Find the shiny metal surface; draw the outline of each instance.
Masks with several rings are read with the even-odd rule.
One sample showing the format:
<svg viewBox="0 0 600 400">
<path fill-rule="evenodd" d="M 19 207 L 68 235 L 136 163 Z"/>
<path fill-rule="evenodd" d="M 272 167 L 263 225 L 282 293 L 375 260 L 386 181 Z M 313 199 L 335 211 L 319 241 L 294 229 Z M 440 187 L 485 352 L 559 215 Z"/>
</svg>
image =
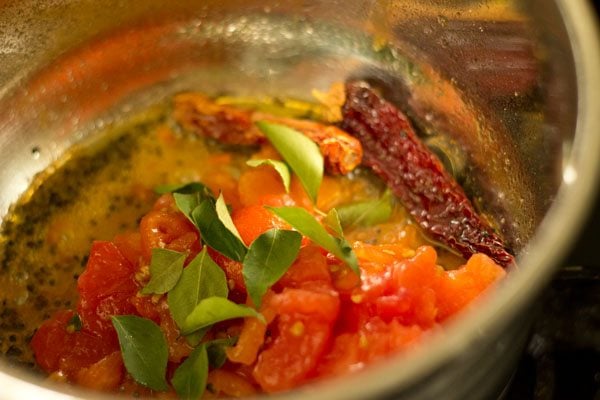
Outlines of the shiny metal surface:
<svg viewBox="0 0 600 400">
<path fill-rule="evenodd" d="M 600 59 L 597 28 L 585 1 L 568 0 L 488 1 L 324 1 L 267 3 L 259 1 L 103 1 L 20 1 L 7 1 L 0 9 L 0 218 L 27 188 L 36 174 L 48 166 L 72 144 L 115 121 L 183 89 L 198 89 L 209 93 L 262 94 L 308 98 L 311 88 L 324 89 L 332 82 L 358 76 L 378 83 L 386 94 L 409 112 L 419 127 L 447 155 L 470 192 L 480 199 L 519 253 L 520 268 L 512 272 L 502 286 L 416 350 L 367 369 L 364 373 L 305 387 L 283 398 L 316 398 L 483 399 L 500 391 L 525 340 L 528 307 L 549 279 L 574 238 L 588 210 L 600 169 L 600 117 L 594 108 L 600 101 Z M 100 394 L 80 392 L 63 386 L 53 387 L 0 358 L 0 399 L 43 398 L 103 398 Z"/>
</svg>

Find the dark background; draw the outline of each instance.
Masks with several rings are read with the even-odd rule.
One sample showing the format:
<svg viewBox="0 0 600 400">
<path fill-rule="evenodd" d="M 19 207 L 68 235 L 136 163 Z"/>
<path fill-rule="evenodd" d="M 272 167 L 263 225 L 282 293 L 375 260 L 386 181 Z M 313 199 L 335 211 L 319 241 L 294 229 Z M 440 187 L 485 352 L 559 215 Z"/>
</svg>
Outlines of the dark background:
<svg viewBox="0 0 600 400">
<path fill-rule="evenodd" d="M 551 285 L 545 292 L 539 303 L 530 341 L 511 383 L 510 389 L 504 398 L 508 400 L 600 400 L 600 199 L 597 195 L 596 206 L 587 220 L 585 228 L 579 237 L 574 248 L 563 264 L 563 268 L 558 272 Z M 599 1 L 592 2 L 596 8 L 596 15 L 600 10 Z M 598 81 L 589 84 L 599 85 Z"/>
</svg>

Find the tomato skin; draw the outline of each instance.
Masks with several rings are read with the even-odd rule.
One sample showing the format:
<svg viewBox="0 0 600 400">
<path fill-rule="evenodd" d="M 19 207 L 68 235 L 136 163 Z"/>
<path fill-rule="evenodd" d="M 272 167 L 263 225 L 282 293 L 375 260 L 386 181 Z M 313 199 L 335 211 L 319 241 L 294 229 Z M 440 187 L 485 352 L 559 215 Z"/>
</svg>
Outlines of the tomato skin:
<svg viewBox="0 0 600 400">
<path fill-rule="evenodd" d="M 271 343 L 260 354 L 253 371 L 253 376 L 264 391 L 269 392 L 275 392 L 290 389 L 308 380 L 314 372 L 331 338 L 335 321 L 339 313 L 340 301 L 336 292 L 332 290 L 329 282 L 308 281 L 304 284 L 302 289 L 289 287 L 284 288 L 282 292 L 269 297 L 267 308 L 274 310 L 279 317 L 276 321 L 277 327 Z"/>
<path fill-rule="evenodd" d="M 300 251 L 296 260 L 277 283 L 277 287 L 299 287 L 309 282 L 322 282 L 329 286 L 331 285 L 331 277 L 327 260 L 320 248 L 315 245 L 309 245 L 300 249 Z"/>
<path fill-rule="evenodd" d="M 164 210 L 153 210 L 144 216 L 140 223 L 141 245 L 146 264 L 150 262 L 152 249 L 157 248 L 164 248 L 181 237 L 191 232 L 196 232 L 196 228 L 192 224 L 181 212 Z"/>
<path fill-rule="evenodd" d="M 110 353 L 118 349 L 118 345 L 84 331 L 75 331 L 68 329 L 69 321 L 76 314 L 72 311 L 61 311 L 52 318 L 44 323 L 36 332 L 32 339 L 31 343 L 38 365 L 48 373 L 60 371 L 72 380 L 81 368 L 85 368 L 98 361 Z"/>
<path fill-rule="evenodd" d="M 113 391 L 118 388 L 123 378 L 124 372 L 124 367 L 122 357 L 120 351 L 115 351 L 88 367 L 77 371 L 75 379 L 76 383 L 87 388 L 100 391 Z"/>
<path fill-rule="evenodd" d="M 265 165 L 245 170 L 240 177 L 238 183 L 238 192 L 241 203 L 245 207 L 254 205 L 263 204 L 263 197 L 277 197 L 284 196 L 286 192 L 281 178 L 274 168 Z"/>
<path fill-rule="evenodd" d="M 327 293 L 320 293 L 316 291 L 310 290 L 290 288 L 285 288 L 282 293 L 275 295 L 271 301 L 273 306 L 279 315 L 302 314 L 309 315 L 313 318 L 329 321 L 336 319 L 339 310 L 339 300 L 336 291 L 330 291 Z"/>
<path fill-rule="evenodd" d="M 200 252 L 202 248 L 199 238 L 199 234 L 196 232 L 187 232 L 170 242 L 165 248 L 174 251 L 182 253 L 188 253 L 185 262 L 186 265 L 194 259 Z"/>
<path fill-rule="evenodd" d="M 93 298 L 100 298 L 116 293 L 127 293 L 131 292 L 131 283 L 133 274 L 136 269 L 123 255 L 115 244 L 111 242 L 96 241 L 92 245 L 89 258 L 85 269 L 78 279 L 78 290 L 81 296 Z"/>
<path fill-rule="evenodd" d="M 78 280 L 78 290 L 80 294 L 80 298 L 77 308 L 78 313 L 81 318 L 84 330 L 104 338 L 112 343 L 116 343 L 117 339 L 110 317 L 114 315 L 131 314 L 135 313 L 135 308 L 129 300 L 138 290 L 138 286 L 134 279 L 135 268 L 122 254 L 114 243 L 108 242 L 94 242 L 90 254 L 86 268 Z"/>
<path fill-rule="evenodd" d="M 253 371 L 253 377 L 265 392 L 271 393 L 291 389 L 305 382 L 316 368 L 320 358 L 323 353 L 330 339 L 332 330 L 332 322 L 320 320 L 309 315 L 295 314 L 291 315 L 281 315 L 277 323 L 278 333 L 270 346 L 261 352 Z"/>
<path fill-rule="evenodd" d="M 174 199 L 173 195 L 171 193 L 167 193 L 160 196 L 155 202 L 153 206 L 152 210 L 157 211 L 176 211 L 177 209 Z"/>
<path fill-rule="evenodd" d="M 387 323 L 375 316 L 353 333 L 345 333 L 337 335 L 329 352 L 324 356 L 317 373 L 320 377 L 343 375 L 361 369 L 367 365 L 415 344 L 422 335 L 422 329 L 415 325 L 406 326 L 395 320 Z"/>
<path fill-rule="evenodd" d="M 207 384 L 211 384 L 216 396 L 225 396 L 229 398 L 248 397 L 256 394 L 257 390 L 248 380 L 236 373 L 221 369 L 217 369 L 210 372 L 207 379 Z"/>
<path fill-rule="evenodd" d="M 506 271 L 498 265 L 489 257 L 483 254 L 475 254 L 469 259 L 465 265 L 455 270 L 448 271 L 444 274 L 444 278 L 440 280 L 438 288 L 439 306 L 438 321 L 443 321 L 449 318 L 464 308 L 490 286 L 501 279 L 506 275 Z"/>
<path fill-rule="evenodd" d="M 58 370 L 60 357 L 69 346 L 69 338 L 66 328 L 69 322 L 75 314 L 71 309 L 57 312 L 51 319 L 46 320 L 37 330 L 31 340 L 30 344 L 34 352 L 37 364 L 44 370 L 49 373 Z"/>
<path fill-rule="evenodd" d="M 233 260 L 221 254 L 212 248 L 208 247 L 208 253 L 214 262 L 221 267 L 225 273 L 228 281 L 233 283 L 233 289 L 230 283 L 230 289 L 239 291 L 240 293 L 245 294 L 246 292 L 246 288 L 242 272 L 243 265 L 239 262 Z"/>
<path fill-rule="evenodd" d="M 284 229 L 289 229 L 289 226 L 283 221 L 262 205 L 254 205 L 235 210 L 232 214 L 232 220 L 245 244 L 249 245 L 259 236 L 263 233 L 273 228 Z"/>
<path fill-rule="evenodd" d="M 436 265 L 436 253 L 434 249 L 428 246 L 421 246 L 416 252 L 415 256 L 409 259 L 396 258 L 396 262 L 390 259 L 383 265 L 372 261 L 361 263 L 363 273 L 361 286 L 352 292 L 351 301 L 357 305 L 348 309 L 354 314 L 347 317 L 352 322 L 348 325 L 360 326 L 369 319 L 377 316 L 388 322 L 394 319 L 408 326 L 416 324 L 424 329 L 435 325 L 437 314 L 437 287 L 443 273 Z M 386 253 L 380 256 L 375 255 L 377 248 L 370 248 L 372 259 L 385 259 L 390 256 Z"/>
<path fill-rule="evenodd" d="M 141 235 L 137 232 L 131 232 L 122 234 L 116 236 L 113 241 L 119 250 L 128 261 L 134 266 L 139 266 L 140 258 L 142 254 L 141 239 Z"/>
<path fill-rule="evenodd" d="M 140 316 L 151 320 L 157 324 L 160 324 L 161 315 L 158 304 L 153 301 L 151 296 L 138 294 L 130 298 L 130 303 L 134 306 L 136 311 L 135 314 Z"/>
</svg>

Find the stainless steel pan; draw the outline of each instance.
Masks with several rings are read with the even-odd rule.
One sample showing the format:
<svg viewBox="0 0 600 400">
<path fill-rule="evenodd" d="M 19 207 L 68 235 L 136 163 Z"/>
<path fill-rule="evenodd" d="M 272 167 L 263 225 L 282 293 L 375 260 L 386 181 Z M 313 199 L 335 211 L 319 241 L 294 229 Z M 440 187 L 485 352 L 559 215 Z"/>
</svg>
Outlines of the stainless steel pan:
<svg viewBox="0 0 600 400">
<path fill-rule="evenodd" d="M 501 393 L 525 341 L 532 304 L 573 242 L 587 214 L 598 179 L 600 143 L 600 61 L 598 35 L 591 11 L 584 1 L 567 0 L 393 1 L 218 1 L 22 0 L 0 2 L 0 218 L 25 190 L 35 175 L 56 160 L 69 146 L 114 121 L 185 88 L 211 93 L 260 94 L 308 99 L 312 88 L 324 89 L 332 82 L 358 77 L 372 81 L 411 116 L 426 139 L 496 222 L 519 256 L 519 266 L 499 288 L 419 348 L 368 369 L 363 373 L 305 387 L 281 397 L 337 399 L 380 398 L 413 399 L 484 399 Z M 45 398 L 103 398 L 100 394 L 52 385 L 13 365 L 7 356 L 0 357 L 0 399 Z"/>
</svg>

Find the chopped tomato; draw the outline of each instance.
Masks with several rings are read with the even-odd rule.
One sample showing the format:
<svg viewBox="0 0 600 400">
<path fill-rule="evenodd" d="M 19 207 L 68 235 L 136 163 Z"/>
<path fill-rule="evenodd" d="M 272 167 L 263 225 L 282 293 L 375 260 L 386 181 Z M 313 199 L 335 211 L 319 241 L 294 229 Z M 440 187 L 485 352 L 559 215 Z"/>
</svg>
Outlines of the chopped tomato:
<svg viewBox="0 0 600 400">
<path fill-rule="evenodd" d="M 291 389 L 305 382 L 315 370 L 331 336 L 332 328 L 332 322 L 314 318 L 310 315 L 296 314 L 279 316 L 277 327 L 277 332 L 271 345 L 261 352 L 253 372 L 253 376 L 264 391 L 269 392 L 276 392 Z"/>
<path fill-rule="evenodd" d="M 265 392 L 275 392 L 293 388 L 308 379 L 315 370 L 320 359 L 331 337 L 334 324 L 339 311 L 339 300 L 335 292 L 326 293 L 302 289 L 287 288 L 281 293 L 271 297 L 269 307 L 273 307 L 278 315 L 276 330 L 272 343 L 264 350 L 260 354 L 252 375 Z"/>
<path fill-rule="evenodd" d="M 267 331 L 267 324 L 272 322 L 275 317 L 276 313 L 272 303 L 273 291 L 268 291 L 263 298 L 263 302 L 260 311 L 266 321 L 266 323 L 256 318 L 245 318 L 236 345 L 226 349 L 227 356 L 230 361 L 244 365 L 252 365 L 256 360 L 258 354 L 265 340 L 265 334 Z M 245 303 L 251 307 L 252 301 L 249 296 Z"/>
<path fill-rule="evenodd" d="M 247 246 L 249 245 L 261 234 L 273 228 L 285 229 L 289 229 L 289 226 L 283 221 L 262 205 L 253 205 L 236 210 L 232 214 L 232 219 L 243 240 Z"/>
<path fill-rule="evenodd" d="M 36 332 L 32 339 L 31 343 L 38 365 L 47 372 L 61 371 L 71 379 L 81 368 L 85 368 L 98 361 L 108 354 L 118 349 L 118 345 L 84 331 L 75 331 L 73 327 L 69 325 L 71 320 L 75 314 L 71 311 L 63 311 L 58 313 L 51 319 L 45 322 Z"/>
<path fill-rule="evenodd" d="M 358 276 L 349 266 L 304 236 L 296 260 L 263 297 L 260 311 L 266 320 L 251 318 L 228 320 L 212 325 L 202 341 L 238 336 L 237 344 L 224 350 L 228 358 L 223 367 L 209 371 L 207 396 L 249 396 L 261 391 L 269 393 L 291 389 L 317 378 L 349 373 L 414 345 L 424 333 L 459 312 L 488 287 L 504 276 L 504 270 L 484 255 L 475 255 L 457 270 L 445 271 L 438 264 L 437 253 L 432 246 L 418 246 L 422 241 L 415 225 L 401 226 L 389 221 L 386 233 L 369 236 L 383 225 L 368 228 L 363 233 L 376 244 L 357 242 L 352 245 L 362 272 Z M 152 249 L 163 248 L 187 254 L 186 264 L 201 251 L 202 245 L 198 230 L 177 207 L 171 193 L 158 198 L 152 210 L 141 219 L 139 231 L 117 235 L 112 242 L 94 242 L 86 268 L 78 280 L 79 299 L 77 310 L 83 328 L 78 331 L 72 326 L 73 310 L 58 313 L 40 327 L 30 342 L 38 364 L 47 372 L 66 377 L 67 381 L 98 390 L 118 390 L 122 393 L 175 399 L 174 389 L 158 393 L 137 383 L 125 370 L 116 333 L 110 319 L 115 315 L 137 315 L 153 321 L 160 327 L 168 346 L 167 382 L 194 349 L 180 331 L 172 317 L 165 294 L 141 295 L 141 282 L 147 281 Z M 293 229 L 286 223 L 265 206 L 299 206 L 318 214 L 296 175 L 292 177 L 290 192 L 286 193 L 280 175 L 270 166 L 244 169 L 237 183 L 228 167 L 234 158 L 223 152 L 210 157 L 209 162 L 223 167 L 205 181 L 214 192 L 223 191 L 227 203 L 233 206 L 232 220 L 245 244 L 250 245 L 261 234 L 271 229 Z M 208 254 L 226 275 L 230 301 L 253 307 L 243 276 L 243 262 L 234 261 L 208 247 Z M 327 210 L 343 199 L 355 198 L 356 185 L 339 178 L 324 177 L 317 204 L 318 209 Z M 268 144 L 260 154 L 264 157 L 274 151 Z"/>
<path fill-rule="evenodd" d="M 51 319 L 46 320 L 38 329 L 31 340 L 30 344 L 35 354 L 36 360 L 39 366 L 47 372 L 58 371 L 59 362 L 60 358 L 68 348 L 70 344 L 67 329 L 69 322 L 75 314 L 72 310 L 66 310 L 57 312 Z"/>
<path fill-rule="evenodd" d="M 308 282 L 320 282 L 331 283 L 331 278 L 327 259 L 319 247 L 314 245 L 309 245 L 300 249 L 297 259 L 278 282 L 278 287 L 298 287 Z"/>
<path fill-rule="evenodd" d="M 183 336 L 181 334 L 170 314 L 169 310 L 164 301 L 160 307 L 160 327 L 167 341 L 169 353 L 169 361 L 176 363 L 181 362 L 183 358 L 188 356 L 192 351 L 193 349 L 187 341 L 187 339 Z"/>
<path fill-rule="evenodd" d="M 168 194 L 164 194 L 159 197 L 154 204 L 152 209 L 155 211 L 176 211 L 176 206 L 173 195 L 169 193 Z"/>
<path fill-rule="evenodd" d="M 137 232 L 130 232 L 122 234 L 116 236 L 113 241 L 119 250 L 128 261 L 134 266 L 139 266 L 140 258 L 142 254 L 141 235 Z"/>
<path fill-rule="evenodd" d="M 145 215 L 140 222 L 140 231 L 141 237 L 142 253 L 147 263 L 150 261 L 152 248 L 164 248 L 181 237 L 191 232 L 195 233 L 196 229 L 186 217 L 180 212 L 176 211 L 154 210 Z"/>
<path fill-rule="evenodd" d="M 239 375 L 232 372 L 221 369 L 211 371 L 208 376 L 207 382 L 211 387 L 213 395 L 218 395 L 237 398 L 238 397 L 248 397 L 256 394 L 257 390 L 250 382 Z"/>
<path fill-rule="evenodd" d="M 142 317 L 149 319 L 160 325 L 161 315 L 158 303 L 152 296 L 146 295 L 138 294 L 130 298 L 130 301 L 135 308 L 136 314 Z"/>
<path fill-rule="evenodd" d="M 188 254 L 185 261 L 186 264 L 192 261 L 198 254 L 201 250 L 202 246 L 199 239 L 199 234 L 196 232 L 187 232 L 175 239 L 165 246 L 165 248 L 174 251 Z"/>
<path fill-rule="evenodd" d="M 284 196 L 286 193 L 282 179 L 273 167 L 266 165 L 246 170 L 240 177 L 238 184 L 238 193 L 242 206 L 248 206 L 260 204 L 264 204 L 262 198 L 270 196 L 277 197 Z"/>
<path fill-rule="evenodd" d="M 78 290 L 80 294 L 80 298 L 77 309 L 82 320 L 84 329 L 116 344 L 116 333 L 112 325 L 111 318 L 114 315 L 131 314 L 135 312 L 135 308 L 128 299 L 137 292 L 138 288 L 133 276 L 135 269 L 119 250 L 116 245 L 110 242 L 94 242 L 86 268 L 78 280 Z"/>
<path fill-rule="evenodd" d="M 466 265 L 457 269 L 446 272 L 444 278 L 440 282 L 438 290 L 439 301 L 438 302 L 438 321 L 442 321 L 457 313 L 490 286 L 505 276 L 506 272 L 490 258 L 483 254 L 475 254 L 467 261 Z"/>
<path fill-rule="evenodd" d="M 414 344 L 422 334 L 422 330 L 416 326 L 405 326 L 395 320 L 387 323 L 376 317 L 362 326 L 358 332 L 341 334 L 335 338 L 332 348 L 324 357 L 317 373 L 322 376 L 340 375 L 359 370 L 369 364 Z"/>
<path fill-rule="evenodd" d="M 113 391 L 118 388 L 123 378 L 124 368 L 121 352 L 117 351 L 110 354 L 86 368 L 79 370 L 76 375 L 76 382 L 80 385 L 92 389 L 102 391 Z"/>
</svg>

